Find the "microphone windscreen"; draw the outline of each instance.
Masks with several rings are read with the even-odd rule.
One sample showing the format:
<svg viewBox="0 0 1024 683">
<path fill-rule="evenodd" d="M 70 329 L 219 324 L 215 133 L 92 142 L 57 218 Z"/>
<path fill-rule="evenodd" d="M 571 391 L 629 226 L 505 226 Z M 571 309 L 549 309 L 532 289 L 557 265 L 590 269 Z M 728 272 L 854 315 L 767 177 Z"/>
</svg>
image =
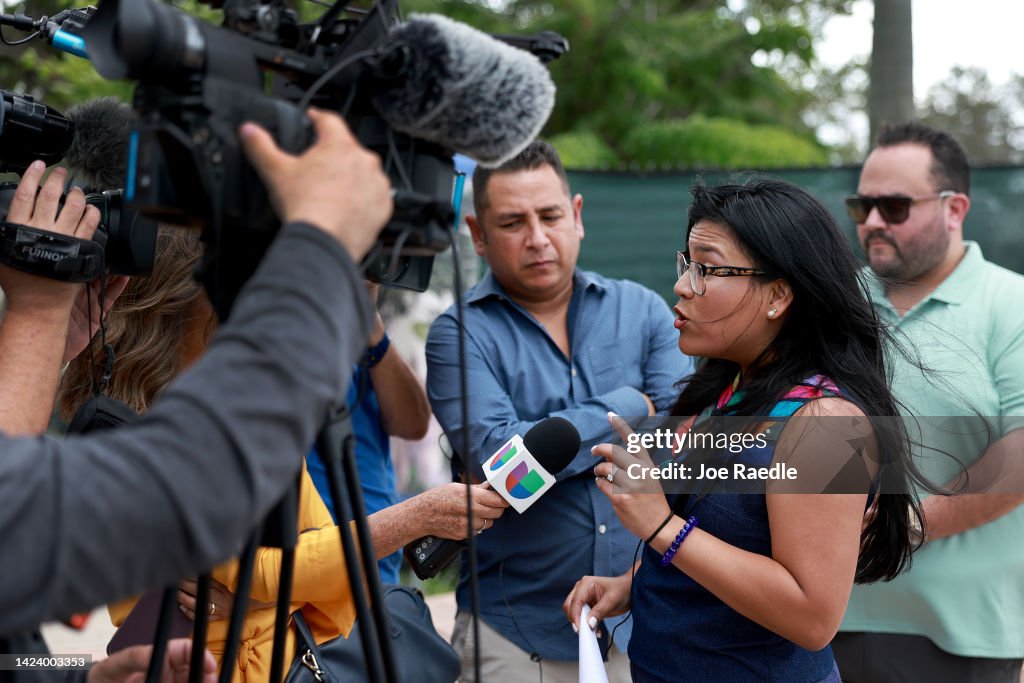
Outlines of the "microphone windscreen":
<svg viewBox="0 0 1024 683">
<path fill-rule="evenodd" d="M 531 53 L 505 44 L 470 26 L 436 14 L 412 14 L 408 22 L 391 31 L 389 44 L 408 47 L 413 54 L 405 77 L 379 91 L 373 102 L 381 116 L 396 130 L 433 142 L 471 157 L 486 167 L 495 167 L 512 158 L 537 137 L 554 107 L 555 86 L 546 67 Z"/>
<path fill-rule="evenodd" d="M 534 425 L 523 437 L 523 442 L 526 448 L 548 473 L 555 475 L 562 471 L 575 457 L 580 449 L 581 439 L 578 431 L 571 422 L 561 417 L 554 416 L 542 420 Z"/>
<path fill-rule="evenodd" d="M 71 144 L 65 156 L 66 165 L 77 175 L 77 184 L 93 190 L 104 190 L 122 188 L 125 181 L 130 136 L 136 115 L 130 106 L 114 97 L 103 97 L 86 101 L 71 108 L 68 112 L 68 119 L 74 123 L 74 132 Z"/>
</svg>

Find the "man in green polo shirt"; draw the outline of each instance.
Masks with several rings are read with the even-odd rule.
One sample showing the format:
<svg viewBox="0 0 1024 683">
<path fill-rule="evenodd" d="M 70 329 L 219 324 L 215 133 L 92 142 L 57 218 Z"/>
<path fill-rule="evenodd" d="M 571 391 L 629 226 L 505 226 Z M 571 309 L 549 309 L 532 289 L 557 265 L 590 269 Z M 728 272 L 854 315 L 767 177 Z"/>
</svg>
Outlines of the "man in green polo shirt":
<svg viewBox="0 0 1024 683">
<path fill-rule="evenodd" d="M 963 240 L 963 223 L 969 209 L 969 167 L 962 147 L 946 133 L 911 123 L 884 129 L 862 168 L 857 194 L 846 200 L 869 266 L 864 273 L 876 309 L 908 353 L 893 352 L 893 390 L 907 415 L 911 438 L 919 439 L 917 465 L 934 483 L 948 484 L 968 467 L 973 490 L 999 448 L 1013 447 L 1011 463 L 1023 456 L 1014 442 L 1024 437 L 1024 393 L 1024 277 L 985 261 L 978 244 Z M 925 543 L 914 556 L 911 569 L 891 582 L 855 587 L 845 619 L 832 646 L 845 683 L 886 683 L 899 681 L 1019 683 L 1024 650 L 1024 497 L 1008 475 L 1000 477 L 1001 492 L 927 497 L 923 502 Z M 942 429 L 951 422 L 947 416 L 966 416 L 958 423 L 968 429 Z M 978 454 L 998 438 L 997 445 L 979 460 Z"/>
</svg>

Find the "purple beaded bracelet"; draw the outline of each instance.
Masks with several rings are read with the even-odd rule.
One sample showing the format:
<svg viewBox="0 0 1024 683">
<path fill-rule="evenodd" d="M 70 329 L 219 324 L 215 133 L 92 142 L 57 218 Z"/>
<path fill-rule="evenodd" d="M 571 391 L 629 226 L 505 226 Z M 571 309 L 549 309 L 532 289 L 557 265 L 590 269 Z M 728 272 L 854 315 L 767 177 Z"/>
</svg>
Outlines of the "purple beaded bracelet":
<svg viewBox="0 0 1024 683">
<path fill-rule="evenodd" d="M 696 515 L 691 515 L 686 521 L 670 546 L 661 559 L 660 563 L 662 567 L 667 567 L 672 561 L 681 544 L 689 534 L 697 525 L 699 520 Z"/>
</svg>

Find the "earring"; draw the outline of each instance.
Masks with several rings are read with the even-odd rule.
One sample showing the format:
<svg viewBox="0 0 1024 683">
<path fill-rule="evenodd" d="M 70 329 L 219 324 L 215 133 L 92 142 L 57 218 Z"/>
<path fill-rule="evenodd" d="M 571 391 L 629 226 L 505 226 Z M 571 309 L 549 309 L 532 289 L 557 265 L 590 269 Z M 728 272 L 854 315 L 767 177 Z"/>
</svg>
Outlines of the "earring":
<svg viewBox="0 0 1024 683">
<path fill-rule="evenodd" d="M 775 308 L 770 308 L 767 313 L 767 317 L 770 319 L 774 319 L 777 313 L 777 309 Z"/>
</svg>

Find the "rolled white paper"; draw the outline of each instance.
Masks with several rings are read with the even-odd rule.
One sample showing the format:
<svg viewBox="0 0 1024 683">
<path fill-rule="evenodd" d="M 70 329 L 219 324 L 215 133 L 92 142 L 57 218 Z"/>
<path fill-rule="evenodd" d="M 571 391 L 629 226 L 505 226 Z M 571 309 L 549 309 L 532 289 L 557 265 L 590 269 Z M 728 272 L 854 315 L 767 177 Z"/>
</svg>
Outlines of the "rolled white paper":
<svg viewBox="0 0 1024 683">
<path fill-rule="evenodd" d="M 595 633 L 588 625 L 590 610 L 589 605 L 584 605 L 578 622 L 579 630 L 579 683 L 608 683 L 608 679 L 597 638 Z"/>
</svg>

